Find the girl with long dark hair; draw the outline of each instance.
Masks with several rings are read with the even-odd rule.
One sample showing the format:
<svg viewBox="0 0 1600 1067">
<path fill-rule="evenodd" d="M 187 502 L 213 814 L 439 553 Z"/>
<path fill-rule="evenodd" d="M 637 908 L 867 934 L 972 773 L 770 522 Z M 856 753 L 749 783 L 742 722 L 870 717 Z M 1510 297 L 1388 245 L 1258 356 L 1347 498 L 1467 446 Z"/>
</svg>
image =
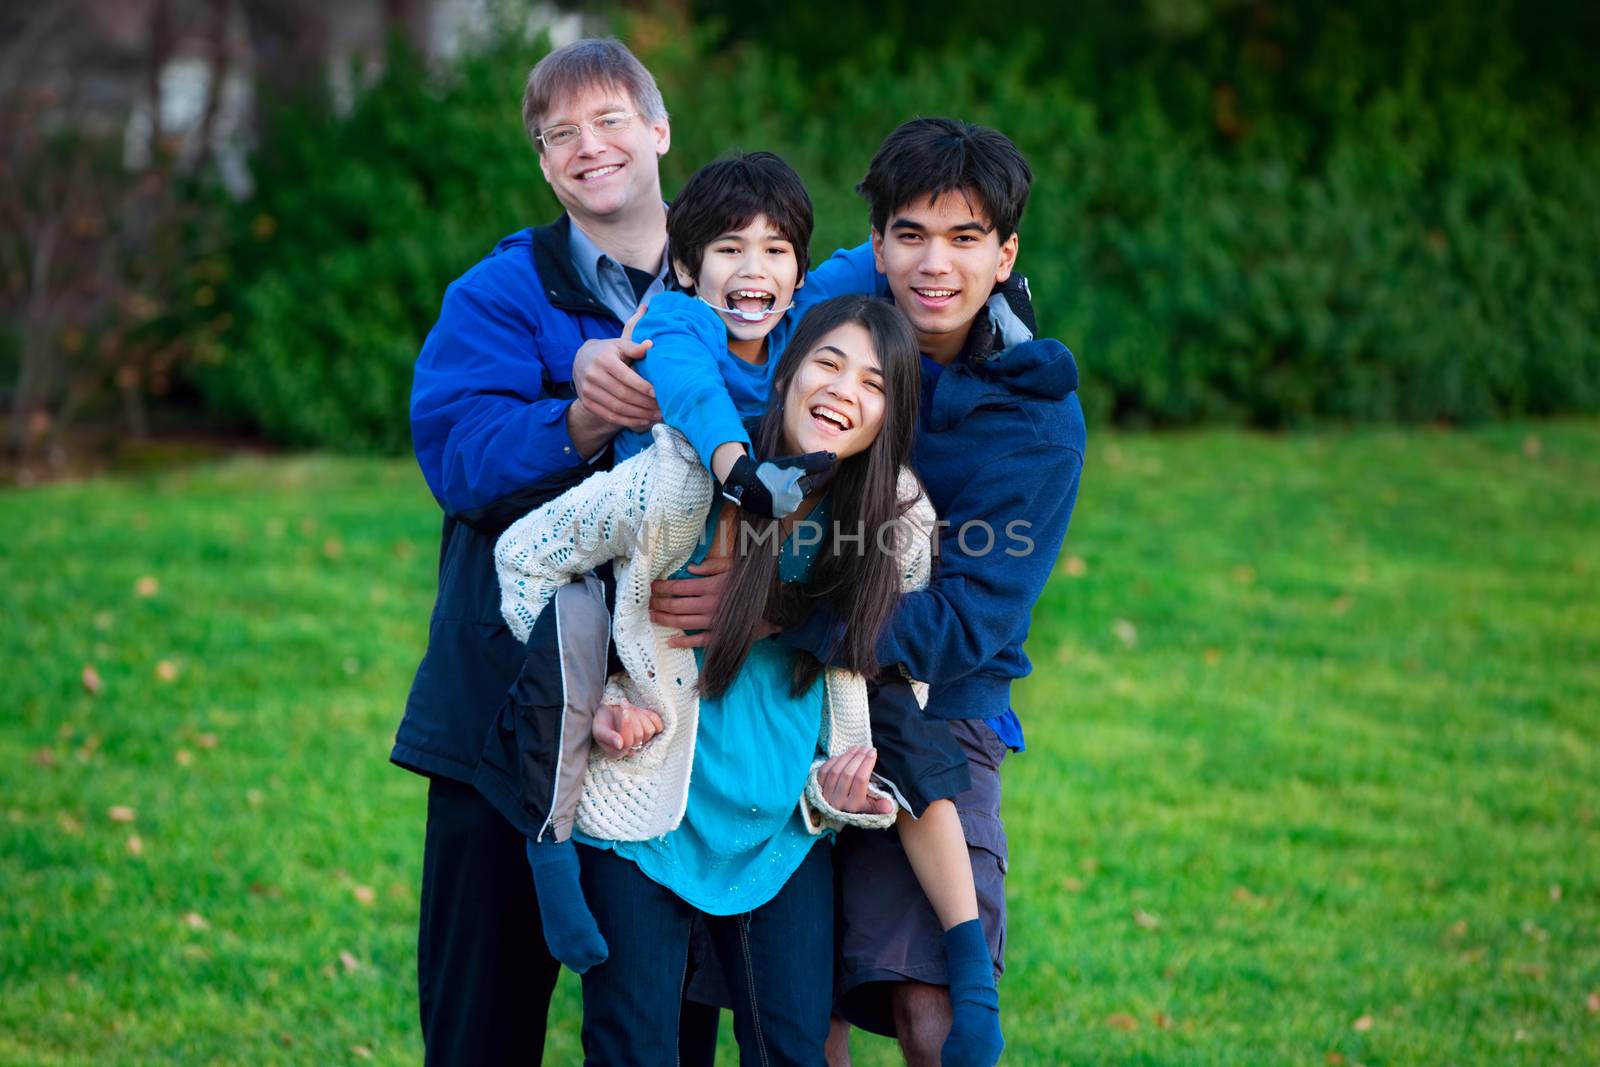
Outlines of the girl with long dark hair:
<svg viewBox="0 0 1600 1067">
<path fill-rule="evenodd" d="M 604 700 L 610 721 L 597 722 L 576 816 L 584 888 L 610 956 L 585 972 L 585 1047 L 596 1062 L 663 1062 L 674 1055 L 681 988 L 692 922 L 705 921 L 735 1000 L 735 1029 L 748 1056 L 759 1047 L 770 1062 L 820 1062 L 831 1008 L 833 887 L 829 848 L 816 846 L 828 830 L 846 824 L 885 828 L 896 819 L 891 798 L 867 782 L 871 763 L 865 679 L 876 675 L 875 640 L 902 591 L 927 582 L 933 515 L 907 465 L 915 426 L 919 361 L 913 336 L 901 313 L 871 297 L 839 297 L 808 313 L 772 373 L 772 402 L 751 435 L 758 456 L 832 452 L 839 458 L 830 483 L 784 519 L 751 519 L 716 494 L 713 479 L 681 434 L 659 425 L 651 447 L 525 517 L 507 531 L 496 550 L 508 620 L 522 637 L 560 586 L 605 561 L 615 562 L 617 589 L 613 634 L 626 673 L 608 682 Z M 667 644 L 676 632 L 648 623 L 649 582 L 678 573 L 716 548 L 735 559 L 712 639 L 702 654 Z M 847 667 L 831 668 L 762 636 L 822 603 L 844 619 L 840 650 Z M 660 727 L 640 733 L 637 717 L 619 747 L 616 714 L 624 711 Z"/>
</svg>

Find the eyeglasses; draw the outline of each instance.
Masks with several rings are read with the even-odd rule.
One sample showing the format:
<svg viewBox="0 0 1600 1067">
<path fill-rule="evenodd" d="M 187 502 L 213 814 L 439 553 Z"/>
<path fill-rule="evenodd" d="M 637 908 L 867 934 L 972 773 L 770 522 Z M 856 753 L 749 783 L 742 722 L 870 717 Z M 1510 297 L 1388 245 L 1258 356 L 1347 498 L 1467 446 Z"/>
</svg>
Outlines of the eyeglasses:
<svg viewBox="0 0 1600 1067">
<path fill-rule="evenodd" d="M 613 138 L 631 126 L 636 114 L 618 111 L 601 115 L 589 122 L 574 124 L 564 124 L 548 127 L 535 137 L 546 149 L 561 148 L 577 140 L 585 127 L 591 130 L 595 137 L 602 140 Z"/>
</svg>

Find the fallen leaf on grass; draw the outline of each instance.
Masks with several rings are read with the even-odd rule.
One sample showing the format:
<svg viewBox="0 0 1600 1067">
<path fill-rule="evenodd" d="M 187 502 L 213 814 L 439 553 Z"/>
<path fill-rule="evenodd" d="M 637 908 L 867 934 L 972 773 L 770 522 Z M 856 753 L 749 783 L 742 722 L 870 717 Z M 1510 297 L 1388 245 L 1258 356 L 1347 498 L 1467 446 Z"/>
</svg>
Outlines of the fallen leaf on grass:
<svg viewBox="0 0 1600 1067">
<path fill-rule="evenodd" d="M 355 885 L 352 890 L 353 895 L 357 901 L 365 905 L 369 905 L 373 903 L 375 899 L 375 892 L 370 886 L 362 885 Z"/>
<path fill-rule="evenodd" d="M 203 732 L 195 736 L 195 742 L 198 747 L 209 750 L 217 748 L 219 743 L 219 739 L 217 734 L 209 732 Z"/>
<path fill-rule="evenodd" d="M 1586 999 L 1586 1007 L 1588 1011 L 1593 1014 L 1600 1013 L 1600 992 L 1591 992 Z"/>
<path fill-rule="evenodd" d="M 1559 902 L 1562 898 L 1562 887 L 1558 884 L 1551 884 L 1548 891 L 1550 899 L 1554 902 Z"/>
<path fill-rule="evenodd" d="M 1104 1022 L 1109 1027 L 1129 1032 L 1137 1030 L 1139 1024 L 1137 1019 L 1132 1015 L 1124 1012 L 1119 1012 L 1109 1015 Z"/>
<path fill-rule="evenodd" d="M 1325 1063 L 1332 1067 L 1339 1067 L 1347 1062 L 1345 1058 L 1341 1053 L 1336 1051 L 1329 1051 L 1325 1057 Z"/>
<path fill-rule="evenodd" d="M 178 677 L 179 671 L 178 665 L 170 660 L 161 660 L 156 664 L 155 675 L 160 681 L 170 683 Z"/>
<path fill-rule="evenodd" d="M 1161 923 L 1160 917 L 1136 908 L 1133 912 L 1133 921 L 1141 928 L 1151 930 L 1158 928 Z"/>
<path fill-rule="evenodd" d="M 1538 458 L 1542 452 L 1542 440 L 1537 436 L 1531 435 L 1524 438 L 1522 445 L 1522 450 L 1525 456 L 1529 458 Z"/>
<path fill-rule="evenodd" d="M 416 552 L 415 547 L 411 542 L 404 540 L 395 542 L 392 550 L 395 558 L 403 560 L 412 558 Z"/>
<path fill-rule="evenodd" d="M 136 817 L 135 809 L 129 806 L 119 805 L 110 807 L 107 811 L 107 815 L 113 822 L 132 823 Z"/>
<path fill-rule="evenodd" d="M 338 957 L 340 962 L 346 973 L 353 973 L 357 971 L 362 967 L 361 963 L 352 953 L 347 950 L 341 950 Z"/>
<path fill-rule="evenodd" d="M 1344 594 L 1334 599 L 1331 605 L 1331 610 L 1335 616 L 1341 617 L 1347 614 L 1353 607 L 1355 602 L 1353 597 L 1348 594 Z"/>
<path fill-rule="evenodd" d="M 91 695 L 99 696 L 103 689 L 103 684 L 100 674 L 94 666 L 86 664 L 82 670 L 81 677 L 82 685 Z"/>
<path fill-rule="evenodd" d="M 186 767 L 191 765 L 193 761 L 193 755 L 188 749 L 180 748 L 174 752 L 174 760 L 180 766 Z"/>
<path fill-rule="evenodd" d="M 74 817 L 64 812 L 57 815 L 57 822 L 59 826 L 64 832 L 74 835 L 81 833 L 83 829 L 82 823 Z"/>
<path fill-rule="evenodd" d="M 342 557 L 344 549 L 341 541 L 337 538 L 329 537 L 323 542 L 322 549 L 323 555 L 330 560 L 336 560 Z"/>
<path fill-rule="evenodd" d="M 1234 581 L 1242 585 L 1250 585 L 1255 581 L 1256 571 L 1252 566 L 1245 564 L 1238 564 L 1232 570 L 1232 576 Z"/>
<path fill-rule="evenodd" d="M 127 839 L 126 846 L 130 854 L 136 857 L 142 855 L 143 847 L 141 838 L 137 834 L 133 834 Z"/>
<path fill-rule="evenodd" d="M 1358 1032 L 1365 1032 L 1370 1031 L 1374 1023 L 1373 1016 L 1365 1014 L 1355 1019 L 1352 1023 L 1352 1028 Z"/>
<path fill-rule="evenodd" d="M 93 618 L 93 623 L 96 628 L 103 631 L 111 629 L 114 624 L 114 617 L 112 613 L 108 611 L 99 611 Z"/>
<path fill-rule="evenodd" d="M 1171 1018 L 1163 1012 L 1158 1011 L 1153 1014 L 1153 1022 L 1155 1026 L 1161 1029 L 1169 1029 L 1173 1026 L 1173 1022 Z"/>
<path fill-rule="evenodd" d="M 1534 940 L 1542 943 L 1548 939 L 1548 932 L 1536 924 L 1531 920 L 1525 920 L 1521 928 L 1523 933 Z"/>
<path fill-rule="evenodd" d="M 1061 885 L 1066 891 L 1074 893 L 1082 892 L 1084 888 L 1084 883 L 1076 877 L 1068 876 L 1062 879 Z"/>
<path fill-rule="evenodd" d="M 1130 620 L 1120 618 L 1113 621 L 1113 631 L 1115 635 L 1127 648 L 1134 648 L 1138 642 L 1138 633 L 1134 624 Z"/>
<path fill-rule="evenodd" d="M 32 757 L 32 761 L 35 765 L 43 767 L 51 767 L 55 765 L 56 761 L 55 753 L 51 749 L 41 748 L 34 753 Z"/>
<path fill-rule="evenodd" d="M 134 586 L 136 595 L 141 598 L 152 598 L 159 592 L 159 582 L 154 576 L 146 575 L 138 578 Z"/>
<path fill-rule="evenodd" d="M 1081 577 L 1085 575 L 1087 570 L 1086 563 L 1080 556 L 1070 555 L 1064 558 L 1062 568 L 1064 573 L 1071 577 Z"/>
<path fill-rule="evenodd" d="M 372 1049 L 363 1045 L 355 1045 L 351 1050 L 354 1055 L 362 1059 L 370 1059 L 374 1056 Z"/>
<path fill-rule="evenodd" d="M 184 914 L 181 920 L 183 924 L 194 930 L 205 930 L 209 928 L 209 923 L 197 912 L 191 911 Z"/>
<path fill-rule="evenodd" d="M 1203 652 L 1203 661 L 1208 666 L 1215 666 L 1219 664 L 1223 658 L 1221 650 L 1215 647 L 1207 647 Z"/>
</svg>

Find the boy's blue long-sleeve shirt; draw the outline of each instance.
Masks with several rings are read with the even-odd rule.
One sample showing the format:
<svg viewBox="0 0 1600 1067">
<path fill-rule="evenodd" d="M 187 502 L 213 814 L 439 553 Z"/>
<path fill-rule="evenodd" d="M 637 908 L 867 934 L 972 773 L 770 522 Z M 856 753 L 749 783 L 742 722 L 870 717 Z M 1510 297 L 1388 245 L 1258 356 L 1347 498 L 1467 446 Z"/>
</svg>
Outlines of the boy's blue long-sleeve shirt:
<svg viewBox="0 0 1600 1067">
<path fill-rule="evenodd" d="M 685 434 L 708 469 L 715 447 L 732 441 L 751 447 L 742 419 L 763 413 L 769 404 L 772 372 L 805 312 L 829 298 L 854 293 L 887 293 L 886 281 L 875 270 L 870 242 L 840 251 L 806 275 L 804 284 L 795 291 L 791 308 L 768 335 L 764 361 L 752 365 L 729 351 L 727 325 L 710 305 L 685 293 L 667 292 L 654 297 L 632 333 L 635 341 L 651 340 L 652 346 L 635 367 L 653 385 L 664 422 Z M 650 434 L 623 430 L 614 441 L 618 462 L 650 445 Z"/>
</svg>

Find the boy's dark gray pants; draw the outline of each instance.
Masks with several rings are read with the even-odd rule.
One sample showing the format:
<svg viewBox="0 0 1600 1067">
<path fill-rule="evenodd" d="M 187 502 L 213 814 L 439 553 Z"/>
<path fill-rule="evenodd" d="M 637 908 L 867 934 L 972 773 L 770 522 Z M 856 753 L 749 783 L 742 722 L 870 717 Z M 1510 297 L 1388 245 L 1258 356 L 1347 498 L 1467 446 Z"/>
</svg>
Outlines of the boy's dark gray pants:
<svg viewBox="0 0 1600 1067">
<path fill-rule="evenodd" d="M 610 652 L 610 616 L 603 582 L 590 574 L 561 588 L 536 619 L 526 646 L 524 665 L 490 728 L 471 784 L 523 835 L 535 841 L 566 841 L 572 831 L 591 744 L 592 720 L 612 666 Z"/>
</svg>

